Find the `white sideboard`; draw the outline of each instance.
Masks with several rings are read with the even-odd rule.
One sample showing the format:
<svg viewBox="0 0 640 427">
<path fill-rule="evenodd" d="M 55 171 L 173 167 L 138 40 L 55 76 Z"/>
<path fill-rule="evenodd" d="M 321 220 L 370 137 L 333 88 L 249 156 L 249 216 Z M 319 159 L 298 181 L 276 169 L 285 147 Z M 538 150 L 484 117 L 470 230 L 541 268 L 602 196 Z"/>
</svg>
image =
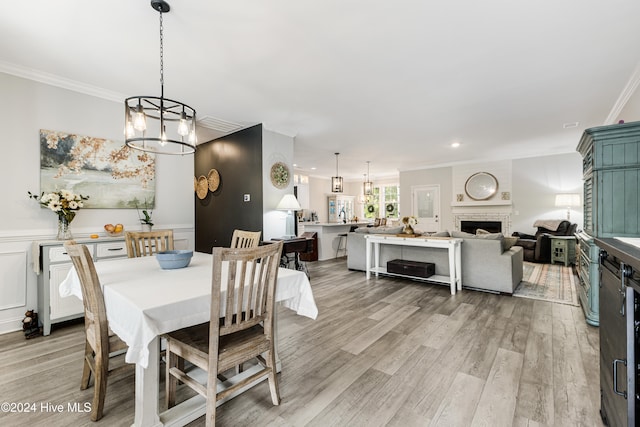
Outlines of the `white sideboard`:
<svg viewBox="0 0 640 427">
<path fill-rule="evenodd" d="M 66 276 L 72 265 L 71 261 L 63 245 L 64 241 L 54 240 L 33 242 L 38 248 L 39 259 L 38 290 L 38 309 L 39 319 L 43 327 L 43 335 L 49 335 L 52 324 L 84 316 L 82 301 L 74 296 L 62 298 L 58 290 L 59 285 Z M 97 239 L 76 239 L 77 243 L 85 244 L 92 255 L 94 262 L 98 262 L 110 259 L 127 257 L 126 247 L 124 237 L 113 238 L 105 237 Z"/>
</svg>

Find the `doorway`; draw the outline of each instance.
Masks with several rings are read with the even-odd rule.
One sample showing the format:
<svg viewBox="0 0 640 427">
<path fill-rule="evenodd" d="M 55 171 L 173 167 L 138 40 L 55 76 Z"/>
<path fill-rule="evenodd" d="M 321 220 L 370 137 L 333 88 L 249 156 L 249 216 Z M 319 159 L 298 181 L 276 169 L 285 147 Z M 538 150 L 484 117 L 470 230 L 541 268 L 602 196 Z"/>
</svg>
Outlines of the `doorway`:
<svg viewBox="0 0 640 427">
<path fill-rule="evenodd" d="M 425 232 L 436 232 L 440 231 L 440 185 L 424 185 L 422 186 L 411 186 L 412 202 L 412 215 L 417 218 L 419 224 L 418 228 Z"/>
</svg>

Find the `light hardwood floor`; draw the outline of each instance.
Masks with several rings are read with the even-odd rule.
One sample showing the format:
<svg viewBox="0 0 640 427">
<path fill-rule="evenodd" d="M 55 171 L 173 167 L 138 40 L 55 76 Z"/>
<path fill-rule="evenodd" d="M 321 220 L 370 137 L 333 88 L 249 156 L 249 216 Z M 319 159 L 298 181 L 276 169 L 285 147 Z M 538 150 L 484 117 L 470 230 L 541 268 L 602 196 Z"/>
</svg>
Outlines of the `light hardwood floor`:
<svg viewBox="0 0 640 427">
<path fill-rule="evenodd" d="M 272 407 L 267 382 L 217 408 L 219 426 L 603 426 L 599 416 L 598 329 L 587 325 L 579 307 L 465 290 L 451 297 L 448 287 L 390 278 L 375 278 L 367 282 L 362 272 L 347 271 L 344 258 L 333 261 L 309 263 L 312 286 L 320 314 L 315 321 L 279 308 L 279 351 L 284 369 L 280 376 L 281 405 Z M 0 413 L 1 426 L 129 426 L 133 419 L 134 373 L 110 379 L 102 421 L 92 424 L 88 414 L 67 411 L 67 403 L 90 402 L 93 390 L 80 391 L 84 331 L 81 323 L 55 328 L 51 336 L 25 340 L 22 332 L 0 335 L 0 402 L 37 403 L 35 413 L 14 414 Z M 41 404 L 64 405 L 63 413 L 43 411 Z M 201 419 L 191 425 L 205 425 Z"/>
</svg>

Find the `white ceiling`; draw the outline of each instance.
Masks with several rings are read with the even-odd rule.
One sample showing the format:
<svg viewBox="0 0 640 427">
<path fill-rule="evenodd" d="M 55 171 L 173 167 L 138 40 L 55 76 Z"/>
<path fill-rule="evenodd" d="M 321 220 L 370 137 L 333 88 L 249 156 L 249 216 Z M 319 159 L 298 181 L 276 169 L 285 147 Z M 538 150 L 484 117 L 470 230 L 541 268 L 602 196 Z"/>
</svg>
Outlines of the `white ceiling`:
<svg viewBox="0 0 640 427">
<path fill-rule="evenodd" d="M 295 164 L 312 175 L 327 176 L 335 174 L 335 152 L 340 152 L 340 175 L 361 181 L 369 159 L 372 178 L 435 165 L 573 152 L 584 128 L 601 125 L 624 104 L 625 86 L 639 76 L 640 4 L 637 0 L 544 0 L 533 2 L 502 0 L 436 2 L 425 0 L 384 1 L 380 0 L 168 0 L 173 10 L 164 16 L 165 48 L 164 60 L 165 96 L 190 104 L 200 115 L 244 125 L 263 123 L 266 128 L 295 137 Z M 118 100 L 135 95 L 159 95 L 159 17 L 146 0 L 114 0 L 106 2 L 79 0 L 5 2 L 0 18 L 0 71 L 56 81 Z M 579 122 L 577 128 L 563 129 L 565 123 Z M 462 144 L 455 150 L 449 146 L 454 140 Z"/>
</svg>

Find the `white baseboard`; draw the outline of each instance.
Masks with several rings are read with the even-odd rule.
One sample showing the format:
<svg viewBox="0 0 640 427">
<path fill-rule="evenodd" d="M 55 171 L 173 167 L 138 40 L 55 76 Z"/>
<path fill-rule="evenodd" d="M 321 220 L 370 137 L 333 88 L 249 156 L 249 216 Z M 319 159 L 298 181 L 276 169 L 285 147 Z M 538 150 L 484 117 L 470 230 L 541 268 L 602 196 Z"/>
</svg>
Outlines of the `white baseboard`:
<svg viewBox="0 0 640 427">
<path fill-rule="evenodd" d="M 0 320 L 0 334 L 4 334 L 8 333 L 22 330 L 22 321 L 23 317 L 4 319 Z"/>
</svg>

